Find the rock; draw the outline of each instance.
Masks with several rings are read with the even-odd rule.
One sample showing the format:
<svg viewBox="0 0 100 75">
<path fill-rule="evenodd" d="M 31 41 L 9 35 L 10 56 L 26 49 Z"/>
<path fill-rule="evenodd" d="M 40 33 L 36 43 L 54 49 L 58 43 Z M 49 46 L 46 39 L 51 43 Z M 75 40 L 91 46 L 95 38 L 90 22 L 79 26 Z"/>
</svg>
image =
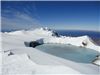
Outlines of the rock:
<svg viewBox="0 0 100 75">
<path fill-rule="evenodd" d="M 87 42 L 85 41 L 83 41 L 82 44 L 84 47 L 87 46 Z"/>
<path fill-rule="evenodd" d="M 28 42 L 24 42 L 25 46 L 28 47 L 35 47 L 44 43 L 43 40 L 44 39 L 37 39 L 39 40 Z"/>
<path fill-rule="evenodd" d="M 54 30 L 52 36 L 60 37 L 58 36 L 60 35 L 56 32 Z"/>
<path fill-rule="evenodd" d="M 13 55 L 15 54 L 11 52 L 8 54 L 8 56 Z"/>
<path fill-rule="evenodd" d="M 39 45 L 41 45 L 39 42 L 35 41 L 31 41 L 29 45 L 29 47 L 33 47 L 33 48 Z"/>
</svg>

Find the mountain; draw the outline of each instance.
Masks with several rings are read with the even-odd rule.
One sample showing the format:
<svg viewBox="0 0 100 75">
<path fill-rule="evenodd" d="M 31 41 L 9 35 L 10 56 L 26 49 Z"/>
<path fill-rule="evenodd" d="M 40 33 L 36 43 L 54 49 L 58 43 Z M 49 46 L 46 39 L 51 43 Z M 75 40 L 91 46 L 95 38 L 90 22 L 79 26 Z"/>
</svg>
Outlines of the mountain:
<svg viewBox="0 0 100 75">
<path fill-rule="evenodd" d="M 30 41 L 35 41 L 41 39 L 44 41 L 41 43 L 55 43 L 64 44 L 68 44 L 81 47 L 89 48 L 97 51 L 100 52 L 100 46 L 96 45 L 92 39 L 88 36 L 87 35 L 76 37 L 63 36 L 58 34 L 58 33 L 46 27 L 44 28 L 38 28 L 34 30 L 30 30 L 26 31 L 25 30 L 10 32 L 6 34 L 21 36 L 32 37 L 30 38 L 35 37 L 33 39 L 29 39 L 29 42 Z M 28 39 L 26 40 L 27 42 L 28 40 Z"/>
<path fill-rule="evenodd" d="M 27 42 L 36 41 L 40 43 L 55 43 L 64 44 L 68 44 L 80 47 L 89 48 L 92 50 L 96 50 L 96 51 L 100 52 L 100 46 L 95 45 L 91 39 L 91 38 L 85 35 L 85 36 L 76 37 L 72 37 L 64 36 L 57 34 L 58 33 L 50 29 L 46 28 L 38 28 L 34 30 L 21 30 L 17 31 L 0 33 L 2 38 L 0 41 L 2 44 L 2 48 L 0 50 L 0 72 L 4 72 L 2 74 L 6 75 L 17 74 L 22 74 L 29 73 L 30 75 L 37 74 L 59 74 L 65 73 L 63 74 L 72 74 L 91 73 L 99 73 L 98 70 L 98 66 L 92 65 L 94 64 L 79 63 L 68 60 L 63 59 L 46 53 L 34 48 L 28 47 L 25 46 L 24 42 Z M 99 63 L 93 62 L 97 64 Z M 1 71 L 1 67 L 3 68 Z M 100 61 L 99 59 L 98 61 Z M 88 73 L 87 71 L 88 69 Z M 5 60 L 2 60 L 3 59 Z M 1 63 L 2 62 L 4 63 Z"/>
</svg>

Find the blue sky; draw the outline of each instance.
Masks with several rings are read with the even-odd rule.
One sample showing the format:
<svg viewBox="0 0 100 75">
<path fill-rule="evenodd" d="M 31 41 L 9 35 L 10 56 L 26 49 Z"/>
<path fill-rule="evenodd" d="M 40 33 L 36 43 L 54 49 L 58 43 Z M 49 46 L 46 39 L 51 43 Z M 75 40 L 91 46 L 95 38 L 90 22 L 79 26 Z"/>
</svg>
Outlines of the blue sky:
<svg viewBox="0 0 100 75">
<path fill-rule="evenodd" d="M 75 30 L 94 30 L 99 31 L 100 26 L 100 2 L 90 1 L 75 1 L 55 1 L 51 2 L 47 1 L 36 1 L 38 2 L 30 1 L 21 1 L 17 2 L 13 1 L 14 2 L 9 1 L 11 2 L 2 2 L 1 5 L 1 14 L 2 26 L 2 30 L 8 30 L 25 29 L 41 27 L 48 27 L 54 29 L 65 29 L 70 30 L 68 29 Z"/>
</svg>

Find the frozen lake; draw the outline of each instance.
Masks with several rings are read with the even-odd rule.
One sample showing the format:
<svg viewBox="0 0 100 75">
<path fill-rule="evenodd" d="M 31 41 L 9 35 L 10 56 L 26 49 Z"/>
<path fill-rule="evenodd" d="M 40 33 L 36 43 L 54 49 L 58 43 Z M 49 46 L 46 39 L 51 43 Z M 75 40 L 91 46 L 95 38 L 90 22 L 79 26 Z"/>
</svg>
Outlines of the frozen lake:
<svg viewBox="0 0 100 75">
<path fill-rule="evenodd" d="M 36 48 L 42 51 L 53 55 L 59 57 L 69 60 L 80 63 L 90 63 L 94 60 L 96 56 L 100 54 L 100 53 L 97 52 L 97 51 L 89 49 L 78 47 L 70 45 L 62 44 L 44 44 L 42 45 L 36 47 Z"/>
</svg>

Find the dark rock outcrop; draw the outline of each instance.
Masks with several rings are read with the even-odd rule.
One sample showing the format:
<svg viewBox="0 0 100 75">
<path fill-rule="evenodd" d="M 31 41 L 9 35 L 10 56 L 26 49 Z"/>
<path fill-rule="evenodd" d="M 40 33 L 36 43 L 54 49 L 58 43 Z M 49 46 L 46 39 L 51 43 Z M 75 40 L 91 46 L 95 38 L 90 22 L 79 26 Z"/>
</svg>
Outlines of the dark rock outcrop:
<svg viewBox="0 0 100 75">
<path fill-rule="evenodd" d="M 60 37 L 58 33 L 54 31 L 53 32 L 52 36 Z"/>
<path fill-rule="evenodd" d="M 39 39 L 35 41 L 25 42 L 24 43 L 26 47 L 33 47 L 33 48 L 39 45 L 42 45 L 44 43 L 43 40 L 44 39 Z"/>
<path fill-rule="evenodd" d="M 82 42 L 83 46 L 87 46 L 87 42 Z"/>
<path fill-rule="evenodd" d="M 8 56 L 13 55 L 15 54 L 11 52 L 8 54 Z"/>
<path fill-rule="evenodd" d="M 29 47 L 33 47 L 33 48 L 39 45 L 42 45 L 38 42 L 36 41 L 32 41 L 29 43 Z"/>
</svg>

